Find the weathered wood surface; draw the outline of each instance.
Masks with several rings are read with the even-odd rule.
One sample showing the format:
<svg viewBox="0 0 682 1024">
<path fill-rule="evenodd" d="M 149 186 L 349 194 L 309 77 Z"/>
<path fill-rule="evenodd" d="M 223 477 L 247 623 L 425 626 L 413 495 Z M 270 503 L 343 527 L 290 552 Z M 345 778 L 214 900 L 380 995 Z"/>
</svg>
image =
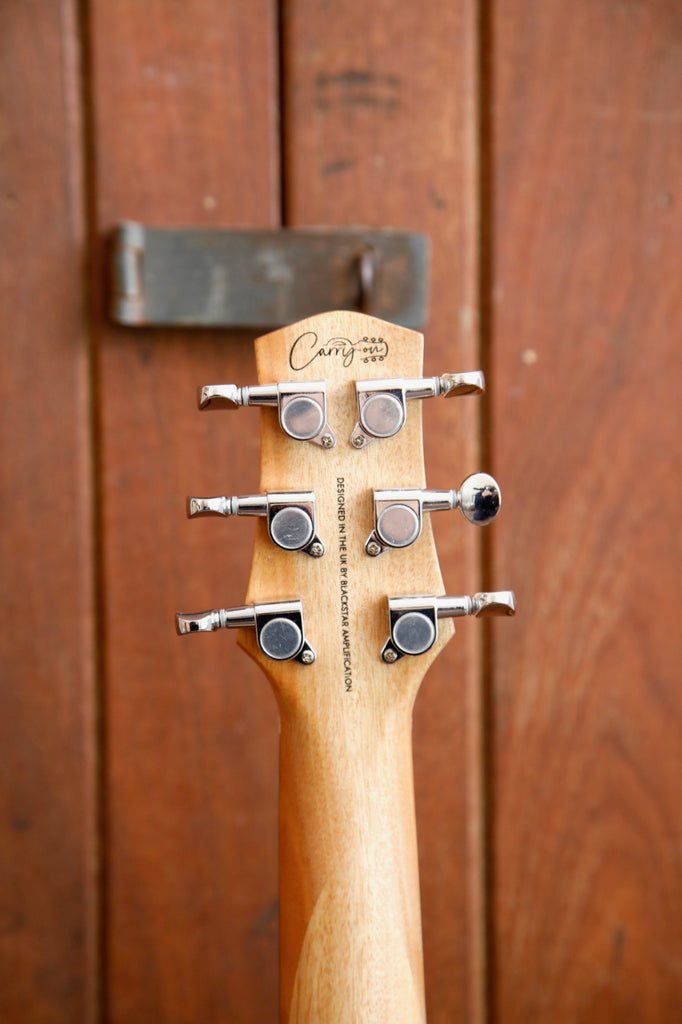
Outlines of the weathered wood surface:
<svg viewBox="0 0 682 1024">
<path fill-rule="evenodd" d="M 283 47 L 286 209 L 290 225 L 363 223 L 412 227 L 431 234 L 433 245 L 430 322 L 425 332 L 425 373 L 477 368 L 477 211 L 476 16 L 475 3 L 418 5 L 388 2 L 321 5 L 310 0 L 290 0 L 285 6 Z M 482 937 L 479 766 L 479 636 L 463 627 L 431 669 L 415 707 L 414 757 L 424 936 L 427 1017 L 433 1023 L 481 1020 Z M 477 423 L 481 407 L 474 399 L 447 403 L 424 403 L 424 423 L 427 481 L 431 487 L 457 487 L 465 475 L 480 468 Z M 478 586 L 477 553 L 479 535 L 442 513 L 431 517 L 447 592 L 473 592 Z"/>
<path fill-rule="evenodd" d="M 494 1020 L 501 1023 L 677 1021 L 682 1003 L 682 870 L 680 633 L 676 608 L 680 578 L 680 301 L 682 24 L 677 3 L 577 5 L 510 0 L 492 5 L 493 305 L 492 340 L 494 468 L 506 488 L 504 513 L 492 537 L 494 576 L 517 589 L 519 613 L 513 629 L 499 629 L 493 635 L 494 759 Z"/>
<path fill-rule="evenodd" d="M 227 633 L 185 646 L 174 634 L 173 615 L 178 609 L 244 602 L 254 526 L 245 520 L 186 522 L 185 494 L 248 493 L 258 489 L 259 415 L 246 409 L 237 421 L 196 411 L 196 385 L 218 381 L 255 382 L 252 337 L 221 332 L 126 331 L 105 327 L 102 332 L 99 371 L 105 610 L 104 626 L 107 798 L 106 942 L 109 1018 L 113 1022 L 268 1021 L 277 1014 L 277 713 L 268 684 Z M 178 5 L 93 0 L 91 7 L 98 238 L 124 217 L 162 225 L 277 226 L 279 213 L 274 12 L 270 3 L 226 4 L 204 0 Z"/>
<path fill-rule="evenodd" d="M 3 370 L 0 374 L 0 421 L 2 529 L 0 533 L 1 618 L 0 647 L 0 1017 L 4 1024 L 91 1024 L 95 997 L 95 947 L 92 578 L 91 574 L 92 514 L 89 433 L 89 371 L 83 275 L 84 213 L 78 83 L 76 3 L 3 4 L 0 10 L 0 332 Z"/>
<path fill-rule="evenodd" d="M 485 47 L 482 159 L 491 174 L 485 186 L 483 299 L 487 314 L 491 467 L 479 458 L 476 402 L 424 406 L 427 478 L 434 487 L 454 486 L 479 465 L 496 473 L 504 491 L 504 512 L 488 533 L 488 585 L 517 589 L 520 615 L 490 633 L 492 887 L 492 1021 L 674 1021 L 680 1006 L 679 632 L 673 618 L 679 570 L 679 302 L 681 17 L 674 2 L 606 4 L 498 0 L 478 28 L 476 4 L 323 4 L 290 0 L 283 7 L 285 213 L 290 224 L 388 223 L 429 231 L 434 245 L 431 322 L 426 332 L 426 372 L 477 366 L 477 47 Z M 98 966 L 94 880 L 93 568 L 87 347 L 83 291 L 84 237 L 81 116 L 85 105 L 91 138 L 91 232 L 98 242 L 124 216 L 164 224 L 275 226 L 279 223 L 276 12 L 271 2 L 166 4 L 95 0 L 80 6 L 85 60 L 79 93 L 76 13 L 71 4 L 29 1 L 0 10 L 0 186 L 2 377 L 3 599 L 1 751 L 0 1015 L 4 1024 L 94 1022 L 98 971 L 104 968 L 106 1015 L 114 1022 L 273 1021 L 277 1014 L 276 871 L 277 715 L 268 687 L 226 633 L 184 647 L 171 631 L 176 608 L 240 602 L 246 589 L 254 528 L 248 521 L 185 523 L 185 493 L 247 492 L 258 487 L 259 433 L 244 411 L 236 448 L 234 421 L 194 411 L 194 387 L 212 380 L 254 381 L 251 336 L 116 331 L 103 324 L 103 249 L 90 276 L 98 295 L 96 406 L 103 594 L 104 930 Z M 478 632 L 471 623 L 437 660 L 416 703 L 415 744 L 428 1020 L 484 1021 Z M 451 593 L 477 587 L 477 536 L 442 512 L 432 518 L 446 586 Z"/>
</svg>

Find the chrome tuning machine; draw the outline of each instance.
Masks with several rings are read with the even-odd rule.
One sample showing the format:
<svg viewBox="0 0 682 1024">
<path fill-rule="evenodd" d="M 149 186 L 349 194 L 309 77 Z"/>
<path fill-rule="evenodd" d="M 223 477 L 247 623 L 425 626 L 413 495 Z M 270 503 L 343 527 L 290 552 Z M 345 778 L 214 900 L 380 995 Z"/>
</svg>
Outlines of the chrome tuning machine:
<svg viewBox="0 0 682 1024">
<path fill-rule="evenodd" d="M 404 548 L 415 542 L 421 535 L 423 512 L 459 508 L 466 520 L 480 526 L 489 524 L 497 515 L 501 506 L 501 495 L 499 487 L 493 477 L 485 473 L 476 473 L 466 478 L 462 484 L 460 490 L 430 490 L 408 489 L 374 490 L 375 526 L 365 545 L 365 552 L 375 558 L 388 548 Z"/>
<path fill-rule="evenodd" d="M 513 591 L 479 593 L 471 596 L 450 597 L 446 596 L 414 596 L 388 598 L 390 636 L 380 653 L 384 662 L 393 663 L 405 655 L 420 655 L 426 653 L 436 641 L 438 619 L 471 615 L 478 617 L 511 616 L 515 614 L 515 600 Z"/>
<path fill-rule="evenodd" d="M 199 632 L 209 632 L 223 628 L 255 627 L 259 647 L 266 656 L 277 661 L 296 660 L 305 665 L 311 665 L 316 659 L 315 652 L 305 639 L 302 604 L 300 599 L 282 602 L 278 602 L 207 611 L 191 614 L 176 614 L 176 631 L 181 635 Z"/>
<path fill-rule="evenodd" d="M 317 534 L 315 524 L 315 494 L 311 491 L 301 492 L 269 492 L 264 494 L 241 496 L 191 497 L 187 499 L 187 517 L 248 515 L 265 516 L 270 538 L 280 548 L 286 551 L 301 551 L 315 558 L 323 557 L 326 548 Z"/>
<path fill-rule="evenodd" d="M 336 438 L 327 421 L 326 402 L 326 384 L 322 381 L 304 383 L 288 382 L 241 388 L 231 384 L 202 386 L 199 390 L 199 409 L 215 408 L 236 408 L 249 405 L 277 406 L 280 425 L 285 434 L 295 440 L 312 442 L 328 450 L 336 445 Z"/>
<path fill-rule="evenodd" d="M 362 450 L 375 440 L 393 437 L 400 431 L 406 421 L 406 404 L 407 400 L 441 396 L 454 396 L 483 393 L 485 389 L 484 374 L 480 371 L 445 375 L 439 377 L 415 378 L 377 379 L 356 382 L 356 394 L 359 419 L 351 435 L 350 442 L 353 447 Z"/>
</svg>

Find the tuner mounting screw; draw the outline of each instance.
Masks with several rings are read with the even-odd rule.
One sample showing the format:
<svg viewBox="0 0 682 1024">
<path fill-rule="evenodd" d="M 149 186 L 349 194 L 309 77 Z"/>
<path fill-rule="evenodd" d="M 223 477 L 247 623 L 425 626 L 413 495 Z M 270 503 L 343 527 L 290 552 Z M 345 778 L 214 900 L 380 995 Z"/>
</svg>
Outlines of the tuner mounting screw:
<svg viewBox="0 0 682 1024">
<path fill-rule="evenodd" d="M 315 661 L 315 657 L 314 653 L 310 650 L 305 650 L 301 653 L 300 658 L 301 662 L 307 665 L 311 664 Z"/>
<path fill-rule="evenodd" d="M 364 437 L 360 435 L 356 435 L 356 436 L 352 438 L 352 442 L 353 447 L 358 448 L 363 447 L 364 443 Z"/>
<path fill-rule="evenodd" d="M 328 449 L 334 446 L 334 441 L 330 434 L 325 434 L 320 438 L 320 442 L 323 447 Z"/>
<path fill-rule="evenodd" d="M 382 549 L 379 544 L 375 541 L 369 541 L 366 546 L 366 551 L 369 556 L 375 557 L 381 554 Z"/>
<path fill-rule="evenodd" d="M 309 546 L 309 554 L 316 558 L 322 557 L 324 553 L 324 549 L 323 545 L 319 542 L 315 542 Z"/>
<path fill-rule="evenodd" d="M 385 662 L 392 663 L 396 661 L 398 656 L 396 652 L 390 648 L 385 651 L 383 655 L 383 659 Z"/>
</svg>

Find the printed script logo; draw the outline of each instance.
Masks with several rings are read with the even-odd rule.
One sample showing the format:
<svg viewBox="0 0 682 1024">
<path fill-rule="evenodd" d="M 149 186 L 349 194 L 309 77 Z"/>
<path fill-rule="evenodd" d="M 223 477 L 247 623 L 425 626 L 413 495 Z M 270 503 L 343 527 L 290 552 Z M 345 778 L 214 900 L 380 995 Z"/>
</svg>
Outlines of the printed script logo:
<svg viewBox="0 0 682 1024">
<path fill-rule="evenodd" d="M 320 342 L 317 334 L 311 331 L 303 334 L 294 341 L 289 354 L 289 362 L 292 369 L 296 371 L 302 370 L 318 359 L 336 358 L 341 360 L 344 367 L 350 367 L 357 353 L 363 363 L 380 362 L 388 355 L 388 343 L 381 337 L 364 337 L 355 342 L 343 337 L 333 338 L 326 342 Z"/>
</svg>

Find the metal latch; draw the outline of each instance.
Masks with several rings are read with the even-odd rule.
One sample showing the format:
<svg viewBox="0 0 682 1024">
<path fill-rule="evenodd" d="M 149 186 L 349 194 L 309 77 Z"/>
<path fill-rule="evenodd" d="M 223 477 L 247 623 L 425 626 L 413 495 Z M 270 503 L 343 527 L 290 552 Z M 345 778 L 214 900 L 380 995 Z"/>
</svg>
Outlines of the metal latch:
<svg viewBox="0 0 682 1024">
<path fill-rule="evenodd" d="M 409 328 L 421 328 L 426 321 L 428 266 L 428 239 L 424 235 L 408 231 L 359 228 L 326 228 L 238 231 L 215 229 L 181 229 L 153 228 L 134 222 L 123 222 L 115 230 L 112 257 L 111 315 L 115 322 L 129 326 L 276 327 L 333 309 L 358 310 Z"/>
</svg>

